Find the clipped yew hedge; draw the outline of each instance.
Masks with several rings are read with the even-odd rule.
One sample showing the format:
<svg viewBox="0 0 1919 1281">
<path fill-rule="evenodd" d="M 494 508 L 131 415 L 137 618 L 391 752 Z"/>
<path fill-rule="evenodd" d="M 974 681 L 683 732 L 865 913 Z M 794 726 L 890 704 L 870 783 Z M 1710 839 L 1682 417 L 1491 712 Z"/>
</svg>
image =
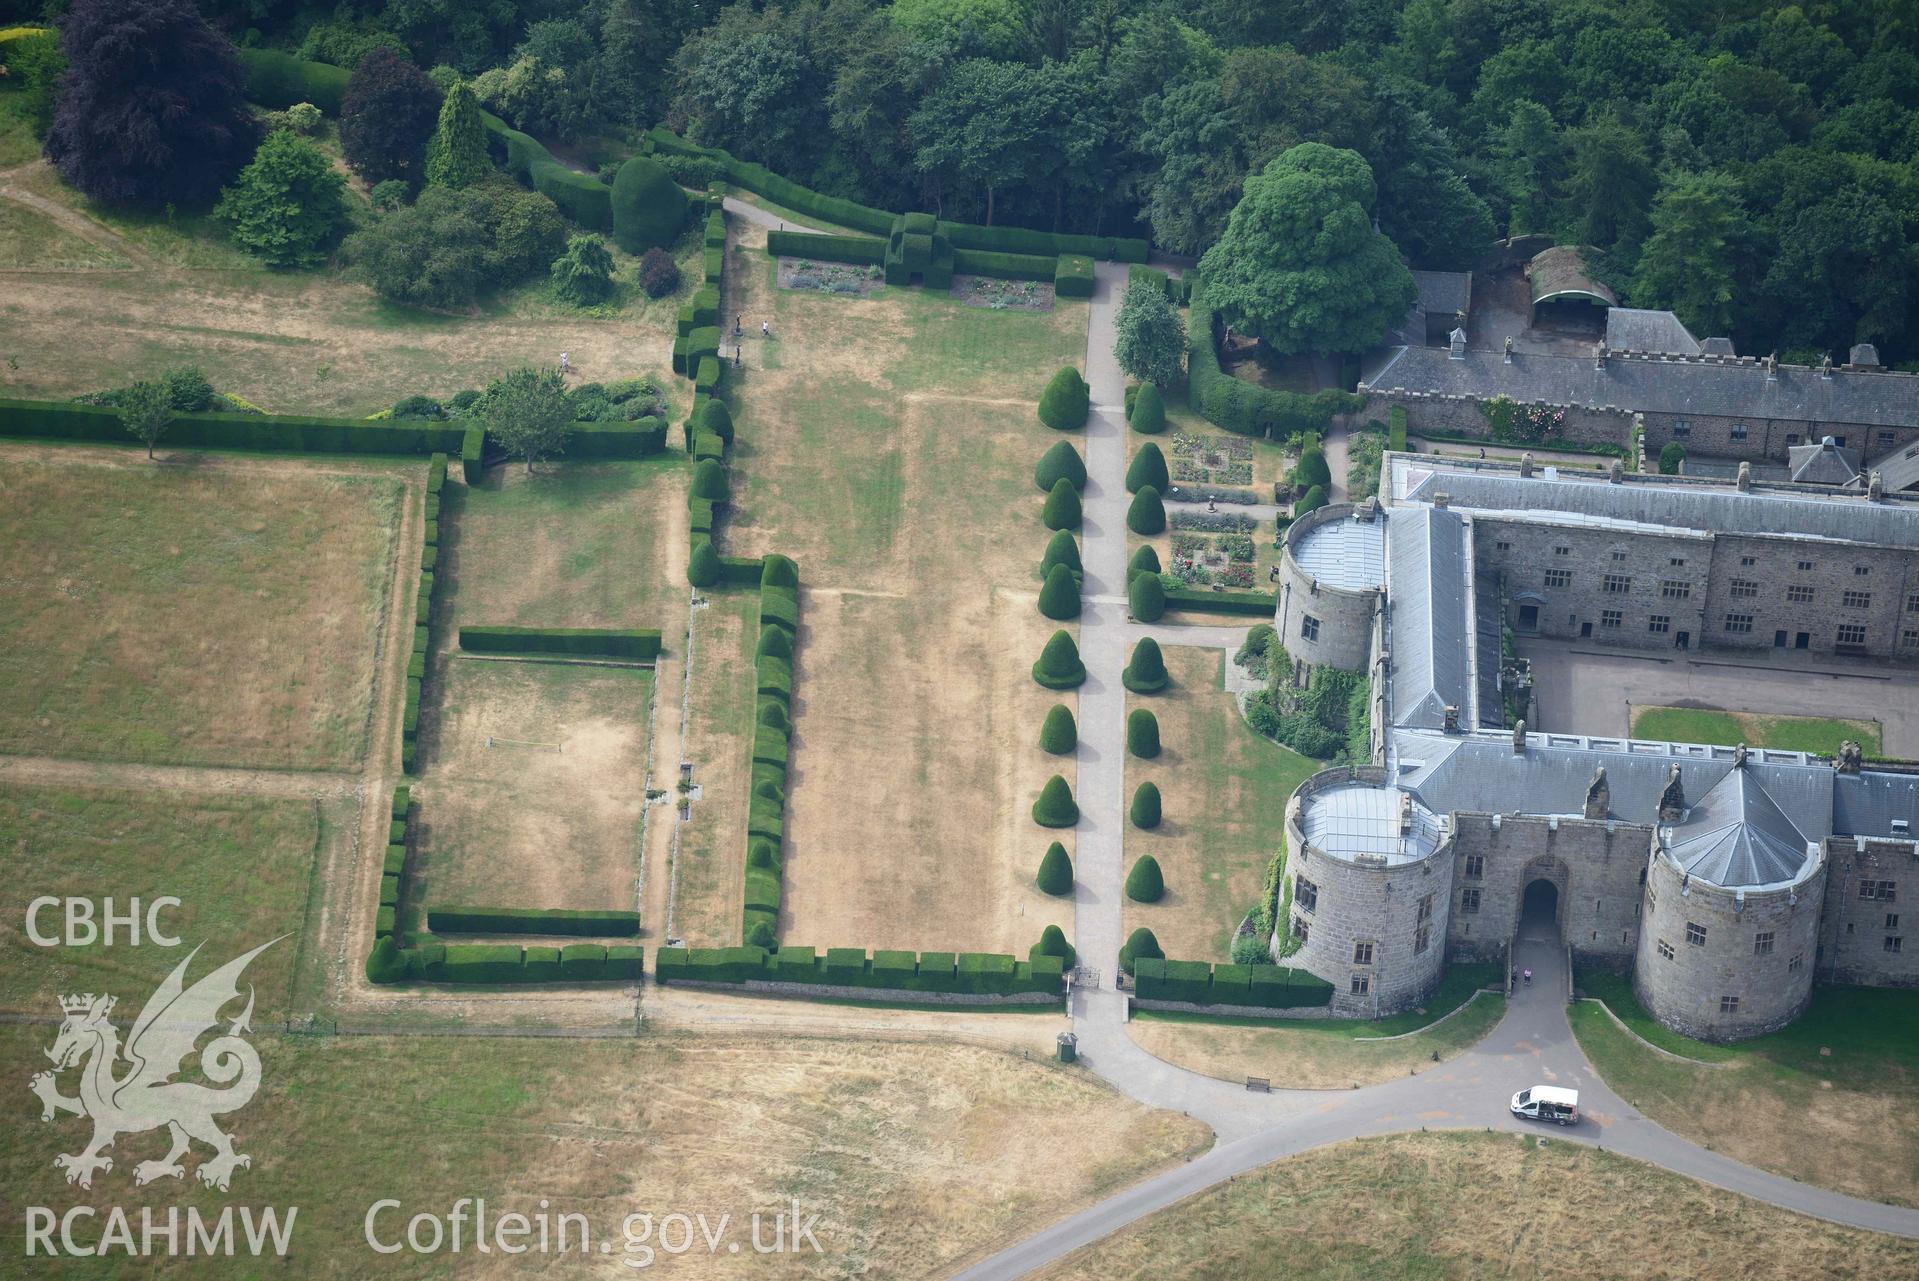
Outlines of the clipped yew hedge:
<svg viewBox="0 0 1919 1281">
<path fill-rule="evenodd" d="M 366 966 L 369 979 L 376 984 L 409 980 L 461 984 L 499 984 L 586 981 L 636 981 L 643 973 L 643 949 L 637 945 L 572 944 L 562 948 L 505 944 L 426 944 L 399 950 L 388 937 L 378 940 Z"/>
<path fill-rule="evenodd" d="M 1275 965 L 1249 966 L 1170 960 L 1139 954 L 1133 968 L 1138 999 L 1198 1004 L 1280 1009 L 1329 1006 L 1333 993 L 1333 985 L 1303 970 Z"/>
<path fill-rule="evenodd" d="M 1085 681 L 1087 673 L 1072 636 L 1062 629 L 1057 631 L 1049 639 L 1033 668 L 1034 679 L 1042 686 L 1052 689 L 1074 689 Z"/>
<path fill-rule="evenodd" d="M 1006 954 L 882 951 L 870 953 L 858 948 L 833 948 L 820 955 L 814 948 L 786 946 L 774 950 L 751 945 L 726 948 L 663 947 L 655 953 L 655 977 L 660 983 L 687 982 L 742 984 L 749 982 L 784 983 L 976 995 L 1050 994 L 1061 991 L 1064 969 L 1058 956 L 1041 955 L 1023 963 Z"/>
<path fill-rule="evenodd" d="M 1062 253 L 1057 257 L 1054 278 L 1056 297 L 1088 298 L 1093 295 L 1095 284 L 1095 269 L 1093 259 L 1082 254 Z"/>
<path fill-rule="evenodd" d="M 1165 607 L 1170 610 L 1187 609 L 1271 618 L 1275 614 L 1278 594 L 1271 592 L 1240 590 L 1217 590 L 1191 587 L 1165 591 Z"/>
<path fill-rule="evenodd" d="M 430 906 L 427 913 L 428 929 L 437 934 L 517 934 L 595 936 L 638 936 L 640 925 L 638 912 L 606 909 L 545 909 L 477 906 Z"/>
<path fill-rule="evenodd" d="M 462 649 L 482 653 L 542 654 L 634 660 L 644 662 L 657 661 L 661 651 L 661 632 L 656 629 L 625 630 L 570 628 L 532 628 L 501 626 L 466 626 L 459 629 L 459 644 Z"/>
</svg>

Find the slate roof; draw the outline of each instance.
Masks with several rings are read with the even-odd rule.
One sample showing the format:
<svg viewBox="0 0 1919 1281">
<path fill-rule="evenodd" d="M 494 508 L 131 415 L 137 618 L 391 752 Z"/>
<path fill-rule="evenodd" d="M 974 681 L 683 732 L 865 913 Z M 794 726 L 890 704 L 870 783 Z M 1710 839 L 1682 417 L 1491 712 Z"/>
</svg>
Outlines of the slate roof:
<svg viewBox="0 0 1919 1281">
<path fill-rule="evenodd" d="M 1919 425 L 1919 375 L 1837 369 L 1827 378 L 1811 367 L 1780 365 L 1775 380 L 1769 382 L 1764 365 L 1756 361 L 1614 356 L 1597 363 L 1592 357 L 1518 353 L 1509 365 L 1501 352 L 1469 350 L 1458 360 L 1442 349 L 1408 346 L 1395 351 L 1361 385 L 1361 390 L 1425 392 L 1488 399 L 1498 394 L 1521 400 L 1666 414 L 1682 418 L 1691 415 L 1759 420 L 1769 418 L 1838 424 Z"/>
<path fill-rule="evenodd" d="M 1460 708 L 1461 724 L 1472 725 L 1472 693 L 1468 654 L 1472 632 L 1466 613 L 1469 562 L 1463 520 L 1455 513 L 1443 509 L 1408 507 L 1393 511 L 1387 522 L 1387 583 L 1392 657 L 1390 714 L 1394 725 L 1438 728 L 1444 725 L 1444 709 L 1449 705 Z"/>
<path fill-rule="evenodd" d="M 1465 314 L 1470 310 L 1472 274 L 1468 272 L 1449 272 L 1414 270 L 1412 274 L 1417 288 L 1417 308 L 1421 313 L 1450 315 Z"/>
<path fill-rule="evenodd" d="M 1793 446 L 1788 449 L 1791 480 L 1796 483 L 1848 485 L 1860 475 L 1860 451 L 1833 445 L 1828 437 L 1817 443 Z"/>
<path fill-rule="evenodd" d="M 1919 443 L 1915 443 L 1882 458 L 1873 464 L 1871 469 L 1880 472 L 1883 487 L 1888 492 L 1897 492 L 1919 486 Z"/>
<path fill-rule="evenodd" d="M 1350 591 L 1376 590 L 1385 583 L 1384 547 L 1386 522 L 1382 516 L 1370 521 L 1351 516 L 1327 522 L 1307 530 L 1294 549 L 1295 560 L 1302 570 L 1317 581 Z"/>
<path fill-rule="evenodd" d="M 1869 502 L 1859 493 L 1792 494 L 1629 480 L 1615 484 L 1599 478 L 1581 479 L 1549 469 L 1527 480 L 1512 472 L 1439 469 L 1424 459 L 1396 458 L 1393 493 L 1405 501 L 1424 503 L 1443 490 L 1453 509 L 1514 513 L 1536 519 L 1808 538 L 1906 547 L 1919 546 L 1919 502 Z"/>
<path fill-rule="evenodd" d="M 1753 768 L 1734 768 L 1691 808 L 1682 822 L 1668 829 L 1667 851 L 1682 869 L 1713 884 L 1728 887 L 1751 887 L 1784 884 L 1797 879 L 1808 860 L 1807 844 L 1815 838 L 1801 830 L 1766 791 Z"/>
<path fill-rule="evenodd" d="M 1617 306 L 1618 299 L 1610 288 L 1593 278 L 1579 250 L 1571 246 L 1554 246 L 1533 257 L 1526 265 L 1525 273 L 1530 283 L 1532 303 L 1536 304 L 1556 297 L 1585 296 L 1600 299 L 1610 306 Z"/>
<path fill-rule="evenodd" d="M 1700 354 L 1701 346 L 1672 311 L 1613 307 L 1608 310 L 1605 343 L 1610 351 L 1666 354 L 1691 356 Z"/>
</svg>

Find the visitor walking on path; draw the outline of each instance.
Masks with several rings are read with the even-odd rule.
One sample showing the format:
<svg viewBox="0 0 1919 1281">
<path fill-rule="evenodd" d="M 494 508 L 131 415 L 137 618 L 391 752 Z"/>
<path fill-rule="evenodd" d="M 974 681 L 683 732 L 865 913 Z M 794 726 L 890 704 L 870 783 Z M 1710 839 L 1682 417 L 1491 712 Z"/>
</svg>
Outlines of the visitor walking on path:
<svg viewBox="0 0 1919 1281">
<path fill-rule="evenodd" d="M 570 372 L 570 366 L 569 353 L 564 351 L 560 354 L 559 361 L 559 370 L 563 375 Z"/>
<path fill-rule="evenodd" d="M 770 337 L 770 324 L 766 321 L 762 321 L 762 334 L 763 338 Z"/>
</svg>

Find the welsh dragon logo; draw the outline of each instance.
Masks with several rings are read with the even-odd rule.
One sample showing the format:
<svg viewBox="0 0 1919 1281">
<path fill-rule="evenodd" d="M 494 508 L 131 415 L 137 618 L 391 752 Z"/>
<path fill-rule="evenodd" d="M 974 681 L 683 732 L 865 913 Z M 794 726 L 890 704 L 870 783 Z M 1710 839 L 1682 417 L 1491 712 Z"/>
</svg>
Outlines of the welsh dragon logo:
<svg viewBox="0 0 1919 1281">
<path fill-rule="evenodd" d="M 67 1112 L 92 1120 L 92 1139 L 80 1153 L 55 1157 L 68 1182 L 90 1189 L 95 1171 L 111 1171 L 114 1162 L 102 1153 L 121 1135 L 166 1127 L 172 1146 L 163 1159 L 142 1161 L 134 1169 L 135 1184 L 185 1176 L 181 1161 L 195 1139 L 213 1148 L 215 1154 L 198 1165 L 196 1174 L 205 1185 L 226 1191 L 235 1168 L 250 1167 L 251 1158 L 234 1150 L 231 1138 L 214 1123 L 214 1118 L 244 1108 L 256 1094 L 261 1076 L 260 1057 L 243 1035 L 249 1032 L 255 997 L 249 984 L 244 1011 L 201 1049 L 195 1047 L 203 1033 L 218 1030 L 220 1009 L 240 996 L 238 981 L 246 966 L 278 938 L 242 955 L 186 987 L 185 974 L 199 947 L 170 972 L 145 1005 L 123 1044 L 110 1017 L 116 998 L 90 994 L 61 997 L 63 1021 L 53 1046 L 45 1052 L 55 1068 L 34 1075 L 29 1088 L 43 1102 L 43 1122 Z M 60 1094 L 57 1074 L 79 1067 L 78 1098 Z M 173 1080 L 196 1055 L 201 1075 L 213 1085 Z"/>
</svg>

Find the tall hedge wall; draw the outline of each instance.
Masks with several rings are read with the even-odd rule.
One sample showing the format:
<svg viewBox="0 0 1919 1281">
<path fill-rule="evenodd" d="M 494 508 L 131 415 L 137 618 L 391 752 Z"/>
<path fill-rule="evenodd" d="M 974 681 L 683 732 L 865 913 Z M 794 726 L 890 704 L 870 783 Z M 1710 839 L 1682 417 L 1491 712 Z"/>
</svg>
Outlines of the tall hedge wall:
<svg viewBox="0 0 1919 1281">
<path fill-rule="evenodd" d="M 824 235 L 776 230 L 768 232 L 768 253 L 774 256 L 788 256 L 856 264 L 880 264 L 885 257 L 886 241 L 882 239 L 839 235 Z"/>
<path fill-rule="evenodd" d="M 1165 608 L 1169 610 L 1182 609 L 1268 617 L 1275 615 L 1277 604 L 1277 594 L 1270 592 L 1239 590 L 1214 591 L 1209 589 L 1183 588 L 1165 591 Z"/>
<path fill-rule="evenodd" d="M 448 983 L 499 984 L 565 981 L 635 981 L 643 975 L 643 949 L 637 945 L 572 944 L 562 948 L 488 944 L 433 944 L 411 947 L 400 952 L 406 979 Z"/>
<path fill-rule="evenodd" d="M 1175 1001 L 1203 1005 L 1278 1008 L 1316 1007 L 1331 1004 L 1333 986 L 1303 970 L 1271 965 L 1246 966 L 1156 959 L 1142 956 L 1135 960 L 1136 995 L 1143 1000 Z"/>
<path fill-rule="evenodd" d="M 399 420 L 333 419 L 301 416 L 194 413 L 175 416 L 161 440 L 163 445 L 245 450 L 392 455 L 422 455 L 459 452 L 465 427 L 458 423 Z M 0 399 L 0 436 L 137 445 L 114 409 L 61 402 Z"/>
<path fill-rule="evenodd" d="M 249 101 L 273 109 L 284 109 L 300 102 L 310 103 L 336 119 L 340 113 L 350 77 L 349 70 L 328 64 L 306 61 L 284 53 L 269 50 L 241 48 L 237 52 L 247 77 L 245 95 Z"/>
<path fill-rule="evenodd" d="M 427 910 L 428 929 L 439 934 L 521 934 L 589 936 L 637 936 L 639 932 L 638 912 L 606 909 L 541 909 L 474 906 L 434 906 Z"/>
<path fill-rule="evenodd" d="M 1192 272 L 1188 342 L 1188 381 L 1190 401 L 1207 420 L 1236 433 L 1281 439 L 1295 432 L 1323 433 L 1333 415 L 1356 412 L 1367 403 L 1364 396 L 1330 389 L 1311 394 L 1270 390 L 1230 376 L 1221 367 L 1215 342 L 1214 312 L 1204 299 L 1204 280 Z"/>
<path fill-rule="evenodd" d="M 623 630 L 568 628 L 530 628 L 503 626 L 467 626 L 459 629 L 459 644 L 462 649 L 488 653 L 526 653 L 615 658 L 649 662 L 657 659 L 661 650 L 661 632 L 656 629 Z"/>
<path fill-rule="evenodd" d="M 955 272 L 1003 279 L 1049 281 L 1056 279 L 1059 257 L 983 250 L 955 249 L 953 267 Z"/>
<path fill-rule="evenodd" d="M 823 956 L 806 947 L 779 947 L 777 951 L 751 946 L 728 948 L 660 948 L 655 956 L 655 976 L 662 985 L 676 981 L 797 983 L 981 995 L 1008 995 L 1020 993 L 1057 993 L 1062 989 L 1063 971 L 1059 956 L 1041 956 L 1025 962 L 1004 954 L 932 952 L 921 953 L 882 951 L 869 955 L 864 949 L 829 949 Z"/>
<path fill-rule="evenodd" d="M 547 195 L 569 219 L 579 225 L 601 232 L 613 231 L 611 188 L 591 175 L 577 172 L 557 161 L 538 140 L 513 128 L 488 112 L 479 113 L 488 135 L 489 152 L 501 167 L 538 192 Z"/>
</svg>

